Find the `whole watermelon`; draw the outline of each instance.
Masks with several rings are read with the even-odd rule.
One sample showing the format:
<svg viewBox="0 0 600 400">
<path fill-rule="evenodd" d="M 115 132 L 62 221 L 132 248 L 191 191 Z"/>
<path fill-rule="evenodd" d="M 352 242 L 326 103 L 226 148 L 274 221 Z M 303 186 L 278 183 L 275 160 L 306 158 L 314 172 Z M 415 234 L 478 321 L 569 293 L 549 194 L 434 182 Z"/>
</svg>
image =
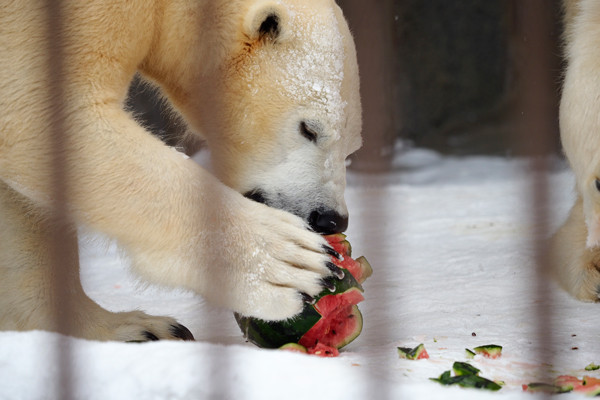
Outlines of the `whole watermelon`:
<svg viewBox="0 0 600 400">
<path fill-rule="evenodd" d="M 355 260 L 351 258 L 351 247 L 344 234 L 336 234 L 325 236 L 331 247 L 340 254 L 342 258 L 331 257 L 332 262 L 339 266 L 344 272 L 344 278 L 334 280 L 335 288 L 333 292 L 328 289 L 323 290 L 316 298 L 315 304 L 306 304 L 302 312 L 294 318 L 282 321 L 270 322 L 235 314 L 236 320 L 247 340 L 263 348 L 282 348 L 324 356 L 337 356 L 339 349 L 351 342 L 361 333 L 363 321 L 357 304 L 364 299 L 361 283 L 372 274 L 372 268 L 363 256 Z"/>
</svg>

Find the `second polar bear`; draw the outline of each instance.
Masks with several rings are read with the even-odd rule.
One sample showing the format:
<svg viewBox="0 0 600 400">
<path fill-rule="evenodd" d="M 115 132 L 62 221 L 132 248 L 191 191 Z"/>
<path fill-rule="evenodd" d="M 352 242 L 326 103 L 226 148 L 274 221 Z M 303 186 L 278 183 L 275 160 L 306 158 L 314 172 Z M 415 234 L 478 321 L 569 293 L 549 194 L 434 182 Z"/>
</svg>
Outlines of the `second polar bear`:
<svg viewBox="0 0 600 400">
<path fill-rule="evenodd" d="M 567 65 L 560 108 L 560 120 L 561 138 L 565 153 L 575 174 L 576 180 L 577 199 L 566 222 L 553 237 L 552 244 L 551 262 L 562 286 L 577 299 L 600 302 L 600 104 L 600 2 L 593 0 L 565 0 L 565 46 Z"/>
</svg>

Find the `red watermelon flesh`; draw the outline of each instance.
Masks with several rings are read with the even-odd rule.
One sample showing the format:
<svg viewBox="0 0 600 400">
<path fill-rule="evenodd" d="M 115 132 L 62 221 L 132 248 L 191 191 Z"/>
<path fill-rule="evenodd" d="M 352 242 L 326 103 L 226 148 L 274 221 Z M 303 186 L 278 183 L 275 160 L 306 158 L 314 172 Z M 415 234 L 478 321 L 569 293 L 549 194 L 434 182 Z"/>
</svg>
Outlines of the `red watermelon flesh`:
<svg viewBox="0 0 600 400">
<path fill-rule="evenodd" d="M 300 339 L 299 344 L 305 346 L 311 354 L 327 356 L 337 355 L 337 349 L 342 347 L 356 338 L 358 334 L 351 336 L 359 329 L 358 324 L 362 325 L 362 317 L 356 305 L 364 299 L 362 292 L 355 287 L 341 294 L 324 296 L 315 304 L 315 308 L 323 317 Z M 367 271 L 357 262 L 351 258 L 351 246 L 343 233 L 325 236 L 329 244 L 342 256 L 342 261 L 332 256 L 332 262 L 351 273 L 360 284 L 372 273 Z M 314 351 L 318 346 L 322 352 Z M 331 348 L 326 352 L 323 347 Z"/>
<path fill-rule="evenodd" d="M 352 248 L 350 244 L 346 239 L 346 235 L 341 233 L 325 236 L 330 246 L 342 256 L 342 260 L 332 257 L 332 261 L 337 265 L 348 270 L 361 285 L 372 273 L 372 268 L 365 257 L 361 256 L 355 260 L 351 258 Z"/>
<path fill-rule="evenodd" d="M 600 394 L 600 379 L 594 378 L 585 375 L 583 379 L 579 379 L 576 377 L 567 375 L 563 375 L 558 377 L 555 381 L 555 385 L 559 387 L 565 391 L 572 390 L 576 392 L 584 393 L 588 395 L 595 395 Z"/>
<path fill-rule="evenodd" d="M 339 355 L 339 352 L 337 348 L 325 345 L 319 342 L 316 346 L 308 348 L 307 350 L 308 354 L 316 355 L 322 357 L 335 357 Z"/>
</svg>

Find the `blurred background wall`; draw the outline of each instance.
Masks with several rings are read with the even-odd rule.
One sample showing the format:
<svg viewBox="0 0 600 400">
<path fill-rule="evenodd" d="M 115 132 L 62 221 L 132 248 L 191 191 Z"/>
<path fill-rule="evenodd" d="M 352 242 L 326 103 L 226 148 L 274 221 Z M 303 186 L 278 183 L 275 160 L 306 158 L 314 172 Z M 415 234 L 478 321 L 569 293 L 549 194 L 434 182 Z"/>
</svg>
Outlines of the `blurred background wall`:
<svg viewBox="0 0 600 400">
<path fill-rule="evenodd" d="M 538 151 L 527 144 L 528 128 L 523 120 L 532 105 L 524 104 L 524 96 L 535 89 L 535 102 L 547 124 L 545 128 L 550 143 L 548 151 L 559 151 L 557 111 L 562 65 L 560 55 L 561 9 L 559 0 L 379 0 L 367 3 L 360 0 L 339 0 L 355 37 L 361 71 L 361 92 L 364 109 L 364 147 L 355 158 L 353 167 L 365 170 L 384 170 L 388 168 L 394 143 L 399 137 L 405 144 L 431 148 L 441 152 L 461 155 L 470 154 L 519 155 Z"/>
</svg>

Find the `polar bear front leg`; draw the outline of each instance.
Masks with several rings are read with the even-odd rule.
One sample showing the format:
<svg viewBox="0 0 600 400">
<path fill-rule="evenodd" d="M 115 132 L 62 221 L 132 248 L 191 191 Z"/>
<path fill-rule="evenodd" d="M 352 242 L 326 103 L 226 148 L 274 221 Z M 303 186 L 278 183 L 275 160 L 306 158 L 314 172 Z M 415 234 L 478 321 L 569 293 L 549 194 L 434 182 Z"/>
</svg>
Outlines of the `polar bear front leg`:
<svg viewBox="0 0 600 400">
<path fill-rule="evenodd" d="M 249 316 L 270 320 L 290 318 L 300 312 L 305 303 L 333 284 L 327 280 L 333 274 L 326 242 L 321 236 L 308 230 L 305 222 L 292 214 L 274 209 L 245 198 L 193 162 L 165 145 L 142 128 L 115 103 L 77 111 L 65 125 L 71 127 L 65 144 L 66 180 L 68 207 L 76 222 L 85 224 L 116 239 L 132 256 L 134 269 L 143 277 L 155 283 L 191 289 L 216 304 Z M 52 148 L 50 138 L 44 133 L 30 140 L 20 140 L 0 157 L 0 174 L 5 181 L 40 207 L 46 207 L 52 192 L 52 164 L 47 149 Z"/>
<path fill-rule="evenodd" d="M 584 220 L 582 200 L 579 196 L 566 221 L 553 237 L 551 243 L 551 254 L 550 260 L 555 275 L 563 288 L 579 300 L 596 302 L 600 301 L 600 247 L 590 248 L 586 247 L 587 228 Z"/>
<path fill-rule="evenodd" d="M 0 330 L 47 330 L 94 340 L 144 341 L 163 339 L 175 339 L 192 340 L 193 336 L 188 330 L 172 318 L 151 316 L 139 311 L 115 313 L 104 309 L 94 302 L 84 293 L 79 280 L 79 264 L 75 229 L 67 230 L 66 236 L 61 243 L 60 263 L 65 267 L 61 282 L 56 282 L 51 255 L 53 243 L 49 236 L 56 231 L 52 217 L 35 206 L 0 181 L 0 255 Z"/>
</svg>

